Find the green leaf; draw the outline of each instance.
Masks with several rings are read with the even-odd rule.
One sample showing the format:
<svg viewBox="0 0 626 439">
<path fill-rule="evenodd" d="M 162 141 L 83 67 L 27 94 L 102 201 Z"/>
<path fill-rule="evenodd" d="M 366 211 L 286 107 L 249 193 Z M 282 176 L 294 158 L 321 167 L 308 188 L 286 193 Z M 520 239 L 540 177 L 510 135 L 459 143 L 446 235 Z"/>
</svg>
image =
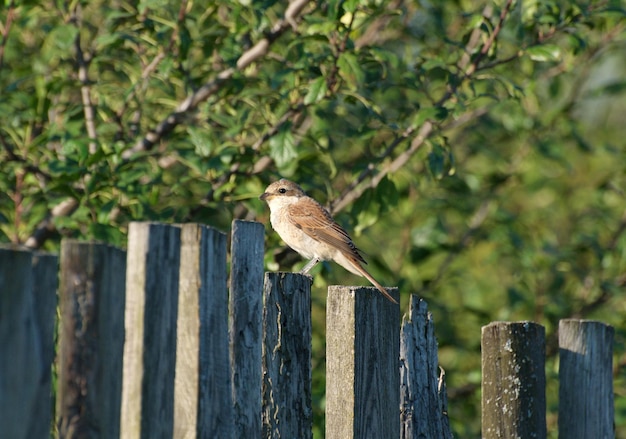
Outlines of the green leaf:
<svg viewBox="0 0 626 439">
<path fill-rule="evenodd" d="M 319 77 L 312 82 L 309 86 L 309 90 L 304 99 L 304 104 L 307 105 L 321 101 L 325 97 L 327 90 L 327 86 L 325 77 Z"/>
<path fill-rule="evenodd" d="M 73 25 L 56 26 L 48 36 L 48 41 L 52 42 L 55 46 L 62 50 L 68 50 L 72 48 L 76 38 L 78 31 L 77 27 Z"/>
<path fill-rule="evenodd" d="M 429 170 L 434 178 L 438 180 L 442 179 L 446 175 L 450 175 L 454 173 L 453 160 L 450 152 L 446 147 L 441 146 L 438 142 L 432 141 L 432 148 L 427 157 Z"/>
<path fill-rule="evenodd" d="M 343 2 L 342 2 L 341 6 L 347 13 L 351 13 L 355 12 L 358 6 L 359 6 L 360 0 L 347 0 Z"/>
<path fill-rule="evenodd" d="M 379 201 L 381 208 L 382 212 L 385 212 L 393 208 L 397 205 L 399 200 L 399 196 L 398 191 L 394 183 L 388 177 L 384 177 L 379 183 L 376 189 L 376 195 Z"/>
<path fill-rule="evenodd" d="M 413 118 L 412 126 L 416 128 L 421 126 L 426 120 L 435 120 L 442 121 L 448 116 L 449 112 L 445 107 L 439 106 L 437 107 L 432 107 L 420 108 Z"/>
<path fill-rule="evenodd" d="M 529 56 L 531 60 L 538 62 L 550 62 L 559 61 L 561 57 L 561 48 L 555 45 L 546 44 L 544 45 L 530 47 L 525 50 L 525 53 Z"/>
<path fill-rule="evenodd" d="M 99 162 L 105 158 L 106 157 L 106 153 L 102 147 L 98 147 L 94 153 L 88 155 L 85 159 L 85 166 L 89 167 Z"/>
<path fill-rule="evenodd" d="M 379 217 L 380 213 L 380 205 L 378 199 L 376 198 L 374 189 L 369 188 L 354 202 L 353 212 L 356 212 L 356 218 L 357 222 L 354 228 L 355 234 L 356 236 L 360 235 L 363 230 L 375 224 Z"/>
<path fill-rule="evenodd" d="M 179 26 L 180 54 L 180 59 L 187 59 L 190 48 L 193 43 L 193 39 L 187 27 L 184 23 Z"/>
<path fill-rule="evenodd" d="M 202 157 L 210 157 L 213 152 L 214 148 L 214 144 L 211 139 L 206 135 L 205 131 L 191 126 L 186 129 L 189 135 L 190 142 L 191 141 L 195 148 L 195 153 Z"/>
<path fill-rule="evenodd" d="M 411 240 L 412 244 L 416 247 L 434 250 L 440 248 L 449 241 L 449 233 L 438 218 L 434 217 L 429 217 L 422 224 L 410 230 Z"/>
<path fill-rule="evenodd" d="M 442 178 L 444 174 L 444 155 L 438 150 L 432 150 L 428 155 L 428 162 L 429 170 L 433 177 L 438 180 Z"/>
<path fill-rule="evenodd" d="M 355 54 L 347 52 L 341 54 L 337 62 L 340 76 L 345 80 L 349 88 L 353 90 L 356 90 L 360 84 L 364 83 L 365 79 L 365 74 L 359 63 Z"/>
<path fill-rule="evenodd" d="M 89 223 L 89 233 L 93 239 L 113 245 L 117 245 L 119 246 L 123 245 L 125 241 L 125 237 L 120 228 L 104 223 Z"/>
<path fill-rule="evenodd" d="M 616 95 L 623 94 L 626 90 L 626 80 L 616 80 L 616 81 L 604 84 L 585 93 L 585 97 L 598 97 L 610 95 Z"/>
<path fill-rule="evenodd" d="M 291 124 L 284 124 L 280 129 L 278 133 L 269 140 L 270 151 L 270 155 L 279 169 L 286 167 L 288 165 L 298 157 L 295 142 L 295 140 L 291 131 Z"/>
</svg>

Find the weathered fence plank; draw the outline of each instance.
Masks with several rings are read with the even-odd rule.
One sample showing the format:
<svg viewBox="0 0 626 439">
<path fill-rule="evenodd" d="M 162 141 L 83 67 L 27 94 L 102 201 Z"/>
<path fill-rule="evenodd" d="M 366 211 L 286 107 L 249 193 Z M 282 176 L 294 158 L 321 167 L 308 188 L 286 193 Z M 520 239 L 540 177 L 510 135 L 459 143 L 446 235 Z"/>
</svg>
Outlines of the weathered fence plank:
<svg viewBox="0 0 626 439">
<path fill-rule="evenodd" d="M 126 339 L 124 347 L 121 428 L 121 437 L 127 439 L 146 438 L 170 438 L 173 434 L 174 390 L 176 341 L 176 325 L 178 302 L 180 257 L 180 227 L 151 223 L 140 223 L 132 222 L 129 227 L 127 262 L 125 322 Z"/>
<path fill-rule="evenodd" d="M 358 287 L 330 286 L 328 292 L 326 342 L 327 369 L 326 380 L 326 439 L 362 438 L 377 439 L 400 438 L 399 353 L 399 306 L 387 300 L 374 287 Z M 398 289 L 388 289 L 393 298 L 399 299 Z"/>
<path fill-rule="evenodd" d="M 52 421 L 52 407 L 54 403 L 51 386 L 51 379 L 52 365 L 55 355 L 55 347 L 54 340 L 57 300 L 57 291 L 59 271 L 59 259 L 56 255 L 39 253 L 33 253 L 33 266 L 34 294 L 36 322 L 35 326 L 38 330 L 41 349 L 42 372 L 38 381 L 40 386 L 39 392 L 40 396 L 31 406 L 33 410 L 33 418 L 39 422 L 30 422 L 28 438 L 49 438 Z"/>
<path fill-rule="evenodd" d="M 122 384 L 122 357 L 124 338 L 123 324 L 126 252 L 108 245 L 63 240 L 61 248 L 59 303 L 60 311 L 57 400 L 57 424 L 60 438 L 86 437 L 91 438 L 102 438 L 119 437 L 121 392 Z"/>
<path fill-rule="evenodd" d="M 482 350 L 482 435 L 483 439 L 530 438 L 546 438 L 545 359 L 545 329 L 540 325 L 530 322 L 494 322 L 482 328 L 481 346 Z"/>
<path fill-rule="evenodd" d="M 230 292 L 229 312 L 230 318 L 230 346 L 234 407 L 234 438 L 245 438 L 256 439 L 261 437 L 262 431 L 261 405 L 262 361 L 262 336 L 264 257 L 264 227 L 261 223 L 235 220 L 232 227 Z"/>
<path fill-rule="evenodd" d="M 400 379 L 401 439 L 436 438 L 452 438 L 447 413 L 447 398 L 443 374 L 439 372 L 437 345 L 432 316 L 429 312 L 425 301 L 416 296 L 411 295 L 409 315 L 404 315 L 400 338 Z"/>
<path fill-rule="evenodd" d="M 594 438 L 603 439 L 614 438 L 614 414 L 612 361 L 614 329 L 610 326 L 600 322 L 568 319 L 559 321 L 559 414 L 559 438 L 576 439 Z"/>
<path fill-rule="evenodd" d="M 226 235 L 216 230 L 199 224 L 186 224 L 181 226 L 180 284 L 178 307 L 175 386 L 174 437 L 182 439 L 201 438 L 233 438 L 233 411 L 231 401 L 228 336 L 228 304 L 226 250 Z"/>
<path fill-rule="evenodd" d="M 262 405 L 263 427 L 263 438 L 291 438 L 306 439 L 312 437 L 311 380 L 311 298 L 310 293 L 311 281 L 309 276 L 292 273 L 265 273 L 263 324 L 264 333 L 263 356 L 263 400 Z"/>
<path fill-rule="evenodd" d="M 56 312 L 57 257 L 6 248 L 1 248 L 0 256 L 0 436 L 15 439 L 48 438 L 50 433 L 52 405 L 50 392 L 51 384 L 51 370 L 54 348 L 54 324 Z"/>
</svg>

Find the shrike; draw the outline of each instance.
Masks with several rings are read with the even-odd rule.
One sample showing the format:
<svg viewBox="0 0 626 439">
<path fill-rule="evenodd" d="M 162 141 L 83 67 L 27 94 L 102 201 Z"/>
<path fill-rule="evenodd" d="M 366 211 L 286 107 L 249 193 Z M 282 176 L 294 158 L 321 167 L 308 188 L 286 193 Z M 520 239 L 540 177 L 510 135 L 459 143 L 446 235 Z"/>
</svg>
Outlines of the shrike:
<svg viewBox="0 0 626 439">
<path fill-rule="evenodd" d="M 311 260 L 300 272 L 306 274 L 320 261 L 332 260 L 351 272 L 366 278 L 390 301 L 398 303 L 360 264 L 366 263 L 346 231 L 337 223 L 333 219 L 329 212 L 319 203 L 307 195 L 297 184 L 285 179 L 281 179 L 269 185 L 266 190 L 259 198 L 267 202 L 270 209 L 270 221 L 273 228 L 286 244 L 305 258 Z"/>
</svg>

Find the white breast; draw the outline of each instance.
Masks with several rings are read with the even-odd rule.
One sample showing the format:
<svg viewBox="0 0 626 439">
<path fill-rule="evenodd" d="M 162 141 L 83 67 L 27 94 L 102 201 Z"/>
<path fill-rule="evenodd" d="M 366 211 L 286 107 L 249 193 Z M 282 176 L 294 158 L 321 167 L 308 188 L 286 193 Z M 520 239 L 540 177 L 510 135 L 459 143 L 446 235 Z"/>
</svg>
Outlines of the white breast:
<svg viewBox="0 0 626 439">
<path fill-rule="evenodd" d="M 306 259 L 311 259 L 315 257 L 321 260 L 327 260 L 332 259 L 334 252 L 328 246 L 317 241 L 310 237 L 288 219 L 288 207 L 299 199 L 296 197 L 278 197 L 271 199 L 268 203 L 271 212 L 270 219 L 272 227 L 286 244 Z"/>
</svg>

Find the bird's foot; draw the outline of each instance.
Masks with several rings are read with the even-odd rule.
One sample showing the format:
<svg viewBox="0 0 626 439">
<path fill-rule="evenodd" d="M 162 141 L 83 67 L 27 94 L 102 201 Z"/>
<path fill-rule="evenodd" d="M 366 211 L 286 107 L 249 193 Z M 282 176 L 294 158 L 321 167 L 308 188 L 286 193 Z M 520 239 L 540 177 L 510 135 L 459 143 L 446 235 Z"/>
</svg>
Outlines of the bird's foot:
<svg viewBox="0 0 626 439">
<path fill-rule="evenodd" d="M 299 273 L 302 274 L 308 274 L 311 269 L 321 261 L 317 258 L 314 258 L 306 264 Z"/>
</svg>

